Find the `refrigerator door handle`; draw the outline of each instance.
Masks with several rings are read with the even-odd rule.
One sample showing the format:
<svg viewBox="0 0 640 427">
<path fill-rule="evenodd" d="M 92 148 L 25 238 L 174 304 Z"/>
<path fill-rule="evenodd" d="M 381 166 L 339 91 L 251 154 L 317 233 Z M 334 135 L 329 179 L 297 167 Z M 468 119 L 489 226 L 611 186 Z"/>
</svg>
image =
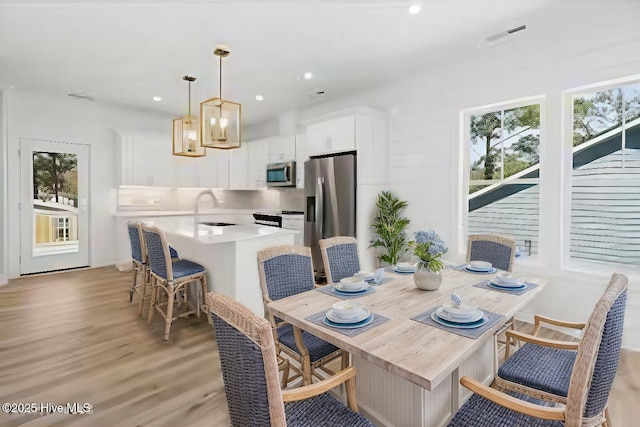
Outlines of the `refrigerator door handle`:
<svg viewBox="0 0 640 427">
<path fill-rule="evenodd" d="M 316 234 L 318 239 L 324 238 L 323 233 L 324 226 L 323 222 L 324 206 L 324 187 L 323 189 L 324 177 L 318 177 L 316 185 L 316 211 L 315 215 L 316 225 Z"/>
</svg>

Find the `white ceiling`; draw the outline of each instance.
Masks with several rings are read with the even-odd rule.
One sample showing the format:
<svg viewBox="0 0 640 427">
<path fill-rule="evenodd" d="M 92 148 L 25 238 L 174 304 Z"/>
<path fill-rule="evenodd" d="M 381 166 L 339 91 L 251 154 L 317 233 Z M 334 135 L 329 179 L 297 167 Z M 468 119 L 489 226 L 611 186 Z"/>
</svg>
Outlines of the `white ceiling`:
<svg viewBox="0 0 640 427">
<path fill-rule="evenodd" d="M 600 3 L 594 0 L 479 0 L 367 1 L 363 0 L 215 1 L 90 1 L 0 1 L 0 86 L 14 89 L 65 95 L 69 92 L 85 92 L 97 100 L 180 116 L 186 112 L 187 88 L 181 77 L 186 74 L 195 76 L 192 105 L 197 109 L 199 101 L 218 95 L 218 59 L 211 54 L 216 43 L 229 43 L 233 53 L 223 61 L 223 94 L 226 99 L 242 103 L 244 125 L 275 119 L 280 113 L 324 101 L 308 96 L 318 88 L 326 91 L 325 100 L 341 98 L 438 67 L 443 61 L 487 48 L 483 42 L 487 36 L 527 23 L 528 28 L 519 38 L 568 34 L 577 23 L 572 18 L 586 4 Z M 422 3 L 422 12 L 411 16 L 407 9 L 411 3 Z M 300 77 L 308 70 L 315 76 L 310 81 Z M 637 15 L 639 2 L 627 1 Z M 265 96 L 263 103 L 255 101 L 256 93 Z M 152 102 L 152 96 L 163 97 L 163 102 Z"/>
</svg>

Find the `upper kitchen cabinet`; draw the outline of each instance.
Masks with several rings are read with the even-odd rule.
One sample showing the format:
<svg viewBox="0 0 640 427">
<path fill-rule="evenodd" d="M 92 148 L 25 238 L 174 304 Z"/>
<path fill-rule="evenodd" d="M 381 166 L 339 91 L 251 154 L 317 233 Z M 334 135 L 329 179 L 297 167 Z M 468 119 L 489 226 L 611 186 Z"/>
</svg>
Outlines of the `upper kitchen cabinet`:
<svg viewBox="0 0 640 427">
<path fill-rule="evenodd" d="M 283 136 L 277 136 L 269 138 L 269 162 L 279 162 L 292 161 L 296 159 L 296 135 L 287 135 Z"/>
<path fill-rule="evenodd" d="M 199 182 L 198 186 L 208 188 L 215 188 L 228 189 L 230 184 L 229 179 L 229 152 L 234 150 L 212 149 L 207 149 L 207 156 L 195 159 L 189 159 L 187 160 L 197 161 L 199 168 Z"/>
<path fill-rule="evenodd" d="M 270 138 L 263 138 L 246 142 L 248 149 L 247 184 L 247 189 L 259 189 L 266 188 L 266 169 L 269 162 L 269 156 Z"/>
<path fill-rule="evenodd" d="M 320 122 L 311 124 L 307 126 L 307 148 L 309 156 L 355 150 L 355 115 L 350 115 Z"/>
<path fill-rule="evenodd" d="M 309 158 L 307 147 L 307 139 L 306 134 L 296 134 L 295 137 L 295 149 L 296 157 L 295 155 L 296 165 L 296 188 L 304 188 L 304 164 Z"/>
<path fill-rule="evenodd" d="M 129 185 L 139 185 L 171 187 L 175 185 L 175 165 L 172 160 L 171 145 L 164 140 L 140 136 L 122 136 L 117 133 L 115 142 L 117 155 L 119 159 L 117 173 L 118 184 Z"/>
<path fill-rule="evenodd" d="M 247 143 L 242 143 L 240 148 L 228 150 L 229 156 L 229 188 L 233 190 L 244 190 L 249 188 L 248 166 L 249 158 L 249 147 Z"/>
<path fill-rule="evenodd" d="M 312 123 L 307 126 L 307 156 L 314 156 L 356 150 L 358 159 L 358 184 L 373 184 L 386 182 L 388 167 L 388 146 L 386 142 L 386 122 L 382 114 L 367 108 L 361 108 L 358 112 L 346 113 L 342 116 Z"/>
</svg>

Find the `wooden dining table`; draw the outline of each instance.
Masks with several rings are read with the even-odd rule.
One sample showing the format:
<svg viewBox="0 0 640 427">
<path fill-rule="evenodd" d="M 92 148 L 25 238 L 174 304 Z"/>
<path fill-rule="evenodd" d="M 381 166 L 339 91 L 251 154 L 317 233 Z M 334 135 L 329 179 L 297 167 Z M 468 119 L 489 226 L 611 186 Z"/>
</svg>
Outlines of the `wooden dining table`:
<svg viewBox="0 0 640 427">
<path fill-rule="evenodd" d="M 536 286 L 521 295 L 473 286 L 494 276 L 447 269 L 443 273 L 442 285 L 435 291 L 422 291 L 413 284 L 413 275 L 385 272 L 385 277 L 393 281 L 374 287 L 375 291 L 355 299 L 374 314 L 386 317 L 387 321 L 352 337 L 306 319 L 328 309 L 340 299 L 333 294 L 313 290 L 269 303 L 268 309 L 278 317 L 351 353 L 352 365 L 356 367 L 358 404 L 362 413 L 378 425 L 391 426 L 421 426 L 428 427 L 445 425 L 470 393 L 459 385 L 459 378 L 465 374 L 489 385 L 493 379 L 497 365 L 497 334 L 504 329 L 506 322 L 540 293 L 547 284 L 546 279 L 527 277 L 521 279 Z M 449 301 L 454 292 L 462 297 L 463 301 L 476 304 L 480 309 L 504 316 L 477 338 L 468 338 L 446 330 L 416 321 L 411 318 Z"/>
</svg>

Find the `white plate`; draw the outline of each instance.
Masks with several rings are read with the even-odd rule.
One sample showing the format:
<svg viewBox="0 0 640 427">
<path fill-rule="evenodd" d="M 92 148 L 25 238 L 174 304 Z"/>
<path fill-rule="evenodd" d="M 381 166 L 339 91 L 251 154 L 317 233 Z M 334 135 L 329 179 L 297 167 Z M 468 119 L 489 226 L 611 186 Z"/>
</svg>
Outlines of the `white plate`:
<svg viewBox="0 0 640 427">
<path fill-rule="evenodd" d="M 371 314 L 369 317 L 359 322 L 355 323 L 343 324 L 332 321 L 325 316 L 322 320 L 325 325 L 336 328 L 353 329 L 363 327 L 371 323 L 375 319 L 375 315 Z"/>
<path fill-rule="evenodd" d="M 434 312 L 431 315 L 432 320 L 440 324 L 448 327 L 464 329 L 471 329 L 480 327 L 487 323 L 488 319 L 489 318 L 483 317 L 476 322 L 470 323 L 460 323 L 450 322 L 446 320 L 442 319 Z"/>
<path fill-rule="evenodd" d="M 392 270 L 396 273 L 403 274 L 414 274 L 415 272 L 415 270 L 404 270 L 398 269 L 398 268 L 394 266 Z"/>
<path fill-rule="evenodd" d="M 370 311 L 364 308 L 363 308 L 359 316 L 353 319 L 345 319 L 338 316 L 334 313 L 333 309 L 329 309 L 326 313 L 326 317 L 331 321 L 336 323 L 345 324 L 351 324 L 360 322 L 364 320 L 370 316 Z"/>
<path fill-rule="evenodd" d="M 360 292 L 365 290 L 369 288 L 370 285 L 366 283 L 356 288 L 351 287 L 347 288 L 343 287 L 342 284 L 339 283 L 335 285 L 335 287 L 338 291 L 343 292 L 351 293 Z"/>
<path fill-rule="evenodd" d="M 515 291 L 519 290 L 526 289 L 526 284 L 524 283 L 519 284 L 521 285 L 515 286 L 504 286 L 501 284 L 497 284 L 490 280 L 487 286 L 494 289 L 510 291 Z"/>
<path fill-rule="evenodd" d="M 515 283 L 504 283 L 494 278 L 490 280 L 491 285 L 492 284 L 498 286 L 502 288 L 514 288 L 519 289 L 517 288 L 522 288 L 525 286 L 525 282 L 519 281 Z"/>
<path fill-rule="evenodd" d="M 469 270 L 475 271 L 478 272 L 489 272 L 496 269 L 493 267 L 474 267 L 470 265 L 472 264 L 469 264 L 465 267 Z"/>
<path fill-rule="evenodd" d="M 475 322 L 479 320 L 483 317 L 484 313 L 478 309 L 473 313 L 469 315 L 465 316 L 452 316 L 443 308 L 445 307 L 441 307 L 436 310 L 436 315 L 447 321 L 464 324 L 465 323 L 470 323 Z"/>
</svg>

